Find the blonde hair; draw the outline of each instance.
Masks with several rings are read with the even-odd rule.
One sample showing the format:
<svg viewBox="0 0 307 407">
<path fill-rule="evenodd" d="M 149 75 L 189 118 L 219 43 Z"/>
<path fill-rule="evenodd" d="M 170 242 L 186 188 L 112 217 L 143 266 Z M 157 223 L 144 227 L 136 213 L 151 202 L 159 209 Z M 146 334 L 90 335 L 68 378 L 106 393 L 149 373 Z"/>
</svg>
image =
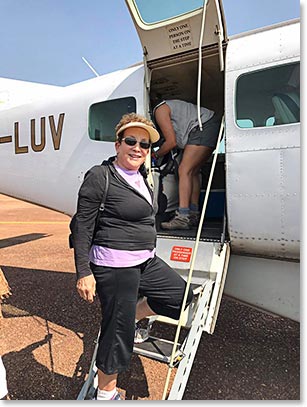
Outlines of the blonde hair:
<svg viewBox="0 0 307 407">
<path fill-rule="evenodd" d="M 138 122 L 152 127 L 155 128 L 155 127 L 152 121 L 141 115 L 136 113 L 131 113 L 123 115 L 120 121 L 116 126 L 115 129 L 115 133 L 116 133 L 125 125 L 132 122 Z M 118 140 L 121 140 L 123 136 L 121 132 L 119 132 L 118 135 Z"/>
</svg>

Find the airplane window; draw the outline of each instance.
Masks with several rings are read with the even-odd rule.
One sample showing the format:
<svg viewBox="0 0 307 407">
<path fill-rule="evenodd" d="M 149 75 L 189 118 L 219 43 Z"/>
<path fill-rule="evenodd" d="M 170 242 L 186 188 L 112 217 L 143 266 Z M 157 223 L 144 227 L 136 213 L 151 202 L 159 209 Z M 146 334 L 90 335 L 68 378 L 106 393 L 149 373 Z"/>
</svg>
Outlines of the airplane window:
<svg viewBox="0 0 307 407">
<path fill-rule="evenodd" d="M 190 1 L 182 0 L 157 0 L 153 1 L 143 0 L 135 0 L 136 7 L 144 23 L 151 24 L 169 19 L 177 16 L 182 15 L 195 10 L 203 7 L 203 0 L 188 0 Z"/>
<path fill-rule="evenodd" d="M 236 124 L 241 128 L 274 126 L 279 125 L 283 125 L 300 122 L 300 63 L 294 63 L 276 66 L 263 70 L 255 71 L 251 73 L 244 74 L 238 78 L 236 96 Z"/>
<path fill-rule="evenodd" d="M 124 98 L 109 100 L 102 102 L 96 103 L 90 106 L 89 113 L 88 131 L 90 139 L 97 141 L 104 141 L 115 142 L 115 127 L 124 113 L 125 114 L 128 113 L 136 112 L 136 100 L 133 96 Z"/>
</svg>

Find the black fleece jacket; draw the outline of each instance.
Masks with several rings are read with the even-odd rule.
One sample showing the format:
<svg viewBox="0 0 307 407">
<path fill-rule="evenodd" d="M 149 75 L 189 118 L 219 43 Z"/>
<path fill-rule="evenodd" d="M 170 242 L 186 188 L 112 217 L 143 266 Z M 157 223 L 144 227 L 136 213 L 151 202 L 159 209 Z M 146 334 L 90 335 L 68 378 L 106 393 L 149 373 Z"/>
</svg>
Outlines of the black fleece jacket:
<svg viewBox="0 0 307 407">
<path fill-rule="evenodd" d="M 113 165 L 114 156 L 100 165 L 92 167 L 86 174 L 79 191 L 77 210 L 74 222 L 71 226 L 74 244 L 75 265 L 78 279 L 91 274 L 89 263 L 89 253 L 91 244 L 122 250 L 153 250 L 156 244 L 156 235 L 154 211 L 152 206 L 143 195 L 127 183 L 125 179 L 117 172 Z M 105 177 L 102 168 L 105 164 L 109 170 L 109 185 L 105 202 L 105 210 L 100 214 L 96 227 L 96 220 L 105 187 Z M 152 196 L 152 192 L 146 180 L 146 171 L 143 166 L 140 171 L 144 177 L 145 182 Z"/>
</svg>

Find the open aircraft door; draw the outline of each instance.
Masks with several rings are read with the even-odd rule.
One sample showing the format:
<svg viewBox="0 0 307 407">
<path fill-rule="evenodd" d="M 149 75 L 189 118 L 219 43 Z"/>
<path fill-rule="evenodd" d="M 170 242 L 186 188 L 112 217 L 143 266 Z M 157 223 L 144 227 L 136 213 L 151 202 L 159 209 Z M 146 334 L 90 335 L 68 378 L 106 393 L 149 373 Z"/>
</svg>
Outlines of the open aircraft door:
<svg viewBox="0 0 307 407">
<path fill-rule="evenodd" d="M 164 99 L 180 99 L 190 101 L 196 98 L 193 89 L 196 91 L 197 82 L 197 104 L 200 111 L 201 97 L 205 95 L 201 85 L 203 73 L 203 56 L 209 51 L 217 50 L 219 57 L 219 70 L 224 71 L 224 57 L 223 46 L 226 42 L 226 27 L 221 0 L 193 0 L 189 1 L 183 0 L 125 0 L 128 7 L 140 39 L 143 51 L 145 71 L 145 92 L 144 96 L 145 112 L 150 104 L 150 95 L 154 86 L 154 93 L 163 95 Z M 186 64 L 186 69 L 181 78 L 185 77 L 182 81 L 172 80 L 166 75 L 165 70 L 168 66 L 173 66 L 175 70 L 181 64 Z M 190 68 L 191 61 L 196 62 Z M 155 69 L 156 74 L 152 75 Z"/>
<path fill-rule="evenodd" d="M 129 9 L 139 36 L 147 62 L 151 62 L 172 55 L 178 55 L 198 49 L 200 44 L 200 39 L 202 39 L 201 46 L 203 47 L 220 43 L 225 39 L 225 21 L 221 1 L 219 0 L 170 0 L 166 1 L 162 0 L 126 0 Z M 202 26 L 202 20 L 205 19 L 203 27 Z"/>
</svg>

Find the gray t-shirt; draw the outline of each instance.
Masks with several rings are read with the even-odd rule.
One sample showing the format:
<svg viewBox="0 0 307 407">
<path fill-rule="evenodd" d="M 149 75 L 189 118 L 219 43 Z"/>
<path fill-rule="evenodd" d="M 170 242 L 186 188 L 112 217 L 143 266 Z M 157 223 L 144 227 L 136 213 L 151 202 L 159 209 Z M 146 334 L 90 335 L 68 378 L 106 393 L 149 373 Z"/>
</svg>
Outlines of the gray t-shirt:
<svg viewBox="0 0 307 407">
<path fill-rule="evenodd" d="M 198 124 L 197 106 L 191 103 L 179 100 L 166 100 L 165 103 L 170 107 L 171 113 L 171 121 L 175 131 L 176 135 L 176 141 L 179 148 L 183 149 L 187 143 L 189 134 L 193 128 L 197 127 L 199 123 Z M 200 111 L 201 122 L 204 123 L 208 121 L 214 114 L 214 112 L 201 106 Z"/>
</svg>

